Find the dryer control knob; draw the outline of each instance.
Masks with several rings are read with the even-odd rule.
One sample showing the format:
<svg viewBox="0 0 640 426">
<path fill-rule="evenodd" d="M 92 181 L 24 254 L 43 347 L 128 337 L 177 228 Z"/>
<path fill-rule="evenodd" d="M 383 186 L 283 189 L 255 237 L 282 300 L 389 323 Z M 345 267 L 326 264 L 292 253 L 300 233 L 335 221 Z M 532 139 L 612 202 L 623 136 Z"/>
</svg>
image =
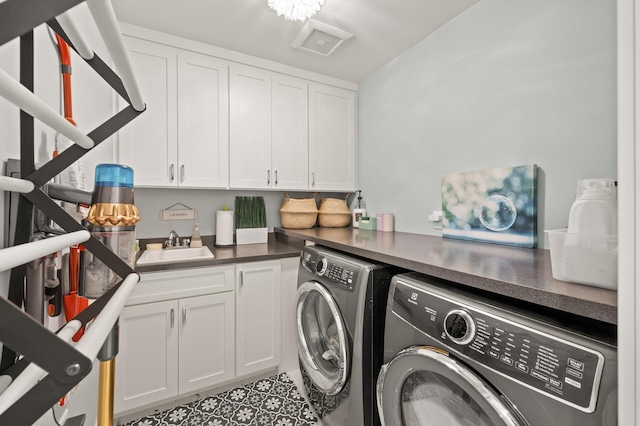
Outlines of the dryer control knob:
<svg viewBox="0 0 640 426">
<path fill-rule="evenodd" d="M 317 262 L 316 269 L 317 274 L 322 276 L 325 272 L 326 272 L 328 263 L 326 259 L 324 257 Z"/>
<path fill-rule="evenodd" d="M 456 343 L 461 345 L 465 345 L 471 342 L 475 336 L 476 328 L 475 324 L 470 314 L 463 310 L 459 309 L 456 309 L 449 312 L 446 316 L 444 322 L 444 329 L 447 336 Z"/>
</svg>

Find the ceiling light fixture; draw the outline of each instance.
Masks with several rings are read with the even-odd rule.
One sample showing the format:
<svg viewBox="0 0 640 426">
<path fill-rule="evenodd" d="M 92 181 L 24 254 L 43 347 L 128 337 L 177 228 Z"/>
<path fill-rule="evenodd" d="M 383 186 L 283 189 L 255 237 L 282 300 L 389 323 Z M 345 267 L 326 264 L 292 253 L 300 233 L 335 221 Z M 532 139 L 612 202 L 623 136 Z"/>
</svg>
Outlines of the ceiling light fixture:
<svg viewBox="0 0 640 426">
<path fill-rule="evenodd" d="M 268 6 L 276 12 L 278 16 L 284 16 L 286 20 L 297 21 L 303 21 L 315 15 L 325 3 L 325 0 L 267 0 Z"/>
</svg>

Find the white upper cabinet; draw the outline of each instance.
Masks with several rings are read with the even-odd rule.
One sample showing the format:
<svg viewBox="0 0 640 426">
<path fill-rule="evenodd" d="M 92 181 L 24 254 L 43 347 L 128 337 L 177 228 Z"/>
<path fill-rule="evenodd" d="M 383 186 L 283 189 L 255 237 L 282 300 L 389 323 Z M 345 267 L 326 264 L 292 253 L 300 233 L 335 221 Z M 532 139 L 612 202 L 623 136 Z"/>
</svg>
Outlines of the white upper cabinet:
<svg viewBox="0 0 640 426">
<path fill-rule="evenodd" d="M 177 158 L 177 58 L 175 50 L 162 45 L 134 38 L 125 38 L 130 56 L 147 109 L 119 132 L 119 162 L 134 168 L 135 186 L 176 186 L 178 181 L 175 179 Z"/>
<path fill-rule="evenodd" d="M 136 186 L 161 187 L 228 188 L 228 63 L 205 55 L 198 54 L 135 38 L 125 38 L 136 74 L 140 76 L 140 83 L 147 110 L 120 131 L 119 152 L 120 162 L 134 168 Z"/>
<path fill-rule="evenodd" d="M 319 191 L 354 191 L 356 184 L 356 153 L 355 104 L 355 92 L 331 86 L 315 83 L 310 83 L 309 88 L 309 189 Z"/>
<path fill-rule="evenodd" d="M 232 64 L 230 71 L 230 188 L 256 189 L 308 190 L 308 81 L 270 72 L 257 68 Z"/>
<path fill-rule="evenodd" d="M 273 70 L 217 59 L 213 54 L 228 58 L 221 52 L 213 53 L 201 46 L 181 42 L 172 44 L 169 37 L 160 37 L 163 43 L 148 41 L 138 36 L 124 36 L 146 105 L 148 109 L 119 132 L 118 160 L 134 169 L 136 187 L 176 187 L 193 188 L 352 192 L 356 186 L 356 91 L 321 83 L 329 80 L 300 70 Z"/>
<path fill-rule="evenodd" d="M 228 69 L 227 63 L 208 56 L 187 52 L 180 52 L 178 56 L 178 180 L 178 185 L 195 188 L 226 188 L 228 184 Z"/>
<path fill-rule="evenodd" d="M 272 148 L 273 188 L 289 190 L 308 190 L 308 81 L 275 73 L 272 78 Z"/>
<path fill-rule="evenodd" d="M 259 189 L 270 188 L 272 179 L 271 154 L 271 73 L 262 69 L 240 65 L 232 64 L 230 68 L 230 184 L 231 188 L 255 188 Z"/>
</svg>

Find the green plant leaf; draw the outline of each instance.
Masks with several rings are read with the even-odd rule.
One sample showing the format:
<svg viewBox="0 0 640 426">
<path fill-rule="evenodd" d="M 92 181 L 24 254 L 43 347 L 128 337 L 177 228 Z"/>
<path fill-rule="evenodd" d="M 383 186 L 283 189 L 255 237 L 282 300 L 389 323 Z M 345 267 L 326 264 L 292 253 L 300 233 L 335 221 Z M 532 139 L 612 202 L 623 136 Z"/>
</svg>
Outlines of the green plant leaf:
<svg viewBox="0 0 640 426">
<path fill-rule="evenodd" d="M 236 229 L 254 228 L 264 228 L 267 226 L 266 221 L 266 209 L 264 199 L 262 196 L 250 197 L 239 196 L 235 198 L 235 209 Z"/>
</svg>

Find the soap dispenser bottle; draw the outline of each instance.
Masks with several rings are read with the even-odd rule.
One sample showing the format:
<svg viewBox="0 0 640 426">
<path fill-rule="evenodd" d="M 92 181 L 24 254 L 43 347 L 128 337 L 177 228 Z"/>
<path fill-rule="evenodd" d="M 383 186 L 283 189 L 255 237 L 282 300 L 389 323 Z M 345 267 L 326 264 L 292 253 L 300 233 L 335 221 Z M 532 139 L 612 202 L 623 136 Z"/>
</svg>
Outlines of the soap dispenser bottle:
<svg viewBox="0 0 640 426">
<path fill-rule="evenodd" d="M 360 217 L 366 217 L 366 211 L 364 203 L 361 194 L 361 190 L 358 190 L 357 204 L 356 208 L 353 209 L 352 214 L 352 227 L 359 228 Z"/>
<path fill-rule="evenodd" d="M 193 232 L 190 244 L 190 247 L 195 248 L 202 247 L 202 242 L 199 230 L 199 225 L 196 223 L 194 226 Z"/>
</svg>

